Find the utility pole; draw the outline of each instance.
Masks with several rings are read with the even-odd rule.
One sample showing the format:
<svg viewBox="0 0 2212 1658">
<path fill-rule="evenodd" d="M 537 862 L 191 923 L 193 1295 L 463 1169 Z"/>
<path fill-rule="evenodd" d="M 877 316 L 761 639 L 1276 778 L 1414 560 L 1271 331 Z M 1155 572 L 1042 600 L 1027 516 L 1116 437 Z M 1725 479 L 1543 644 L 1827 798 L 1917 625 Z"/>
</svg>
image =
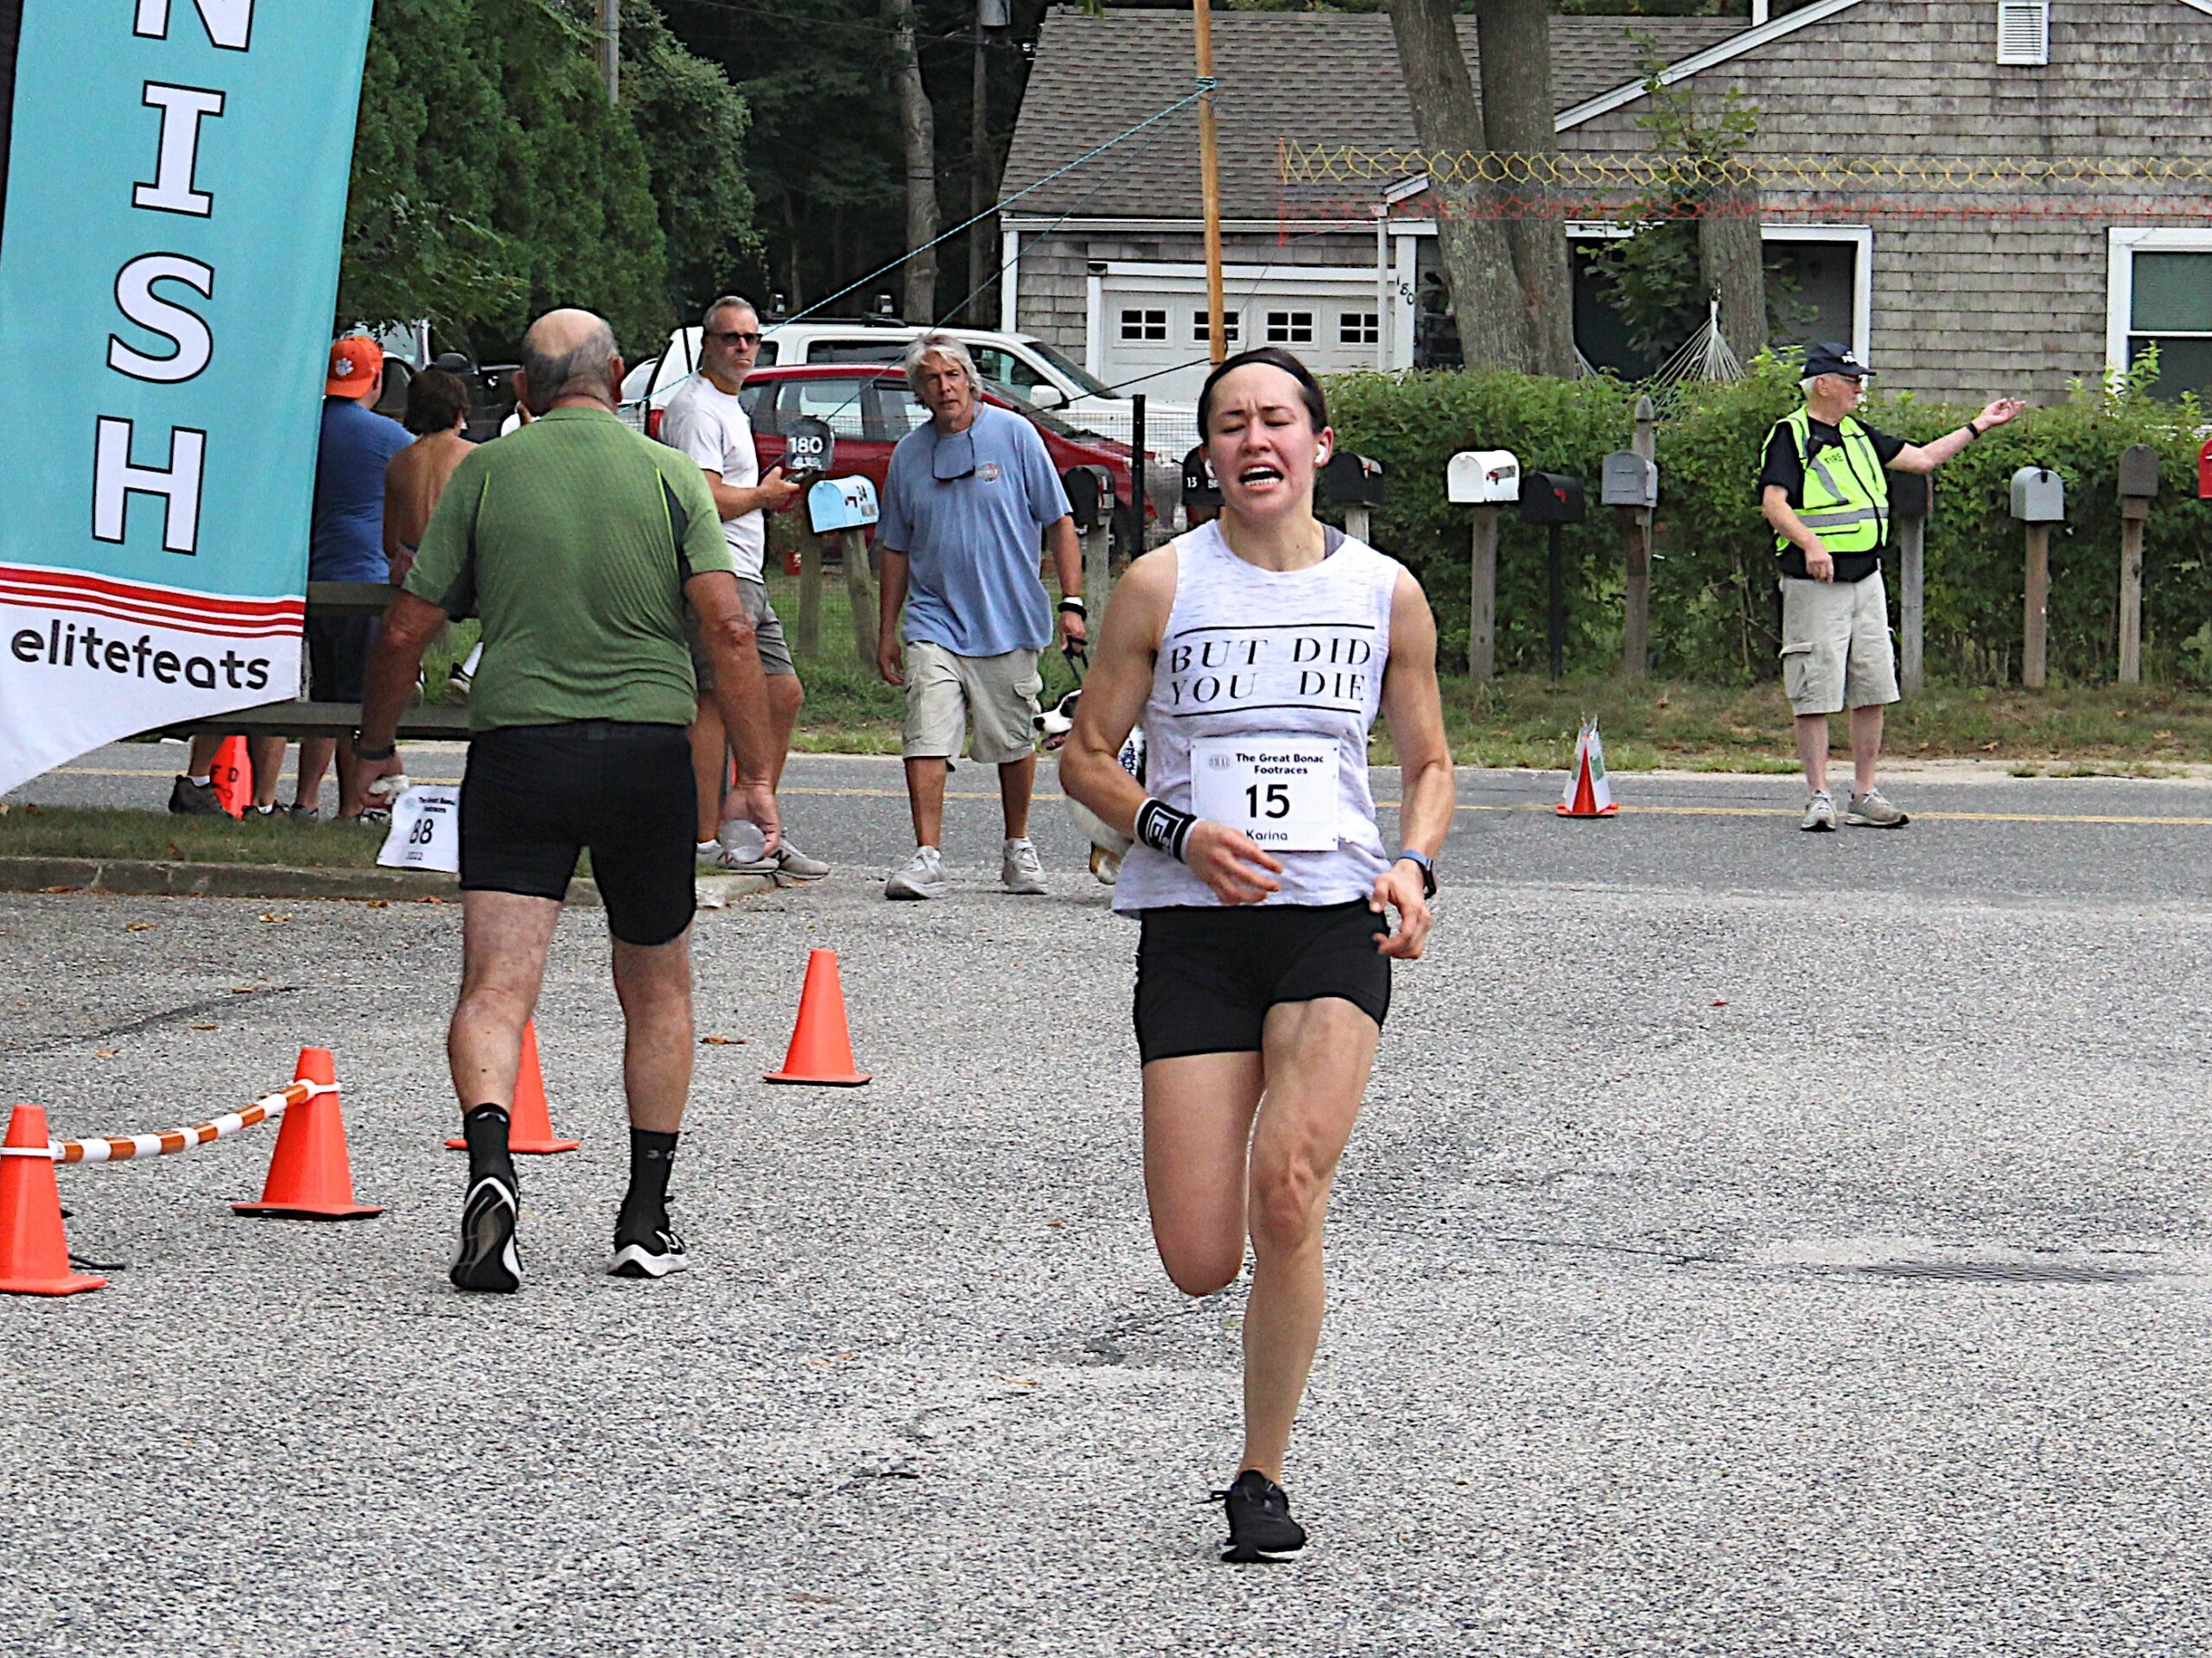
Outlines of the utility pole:
<svg viewBox="0 0 2212 1658">
<path fill-rule="evenodd" d="M 619 103 L 620 57 L 620 0 L 601 0 L 601 66 L 610 105 Z"/>
<path fill-rule="evenodd" d="M 1211 361 L 1218 365 L 1226 357 L 1216 119 L 1211 91 L 1201 92 L 1198 108 L 1199 141 Z M 1210 0 L 1193 0 L 1194 36 L 1197 75 L 1205 82 L 1214 79 L 1211 41 Z"/>
<path fill-rule="evenodd" d="M 990 204 L 990 169 L 985 17 L 985 3 L 979 0 L 972 29 L 970 217 L 973 221 L 969 232 L 969 283 L 971 309 L 970 322 L 976 326 L 995 326 L 985 294 L 994 264 L 994 251 L 984 215 Z"/>
</svg>

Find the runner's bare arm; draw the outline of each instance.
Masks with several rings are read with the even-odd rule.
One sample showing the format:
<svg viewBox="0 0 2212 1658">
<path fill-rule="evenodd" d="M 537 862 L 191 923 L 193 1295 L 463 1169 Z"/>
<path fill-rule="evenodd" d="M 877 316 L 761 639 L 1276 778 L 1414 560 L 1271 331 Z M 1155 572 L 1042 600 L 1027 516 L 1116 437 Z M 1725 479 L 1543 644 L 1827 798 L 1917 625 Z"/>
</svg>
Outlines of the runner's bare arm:
<svg viewBox="0 0 2212 1658">
<path fill-rule="evenodd" d="M 1418 581 L 1408 573 L 1401 573 L 1393 593 L 1389 657 L 1385 668 L 1381 705 L 1402 768 L 1399 845 L 1434 858 L 1452 828 L 1456 805 L 1455 779 L 1444 727 L 1436 670 L 1436 630 L 1433 616 Z M 1408 960 L 1420 957 L 1432 923 L 1421 871 L 1411 862 L 1395 861 L 1376 880 L 1370 902 L 1376 913 L 1395 907 L 1399 916 L 1397 928 L 1379 947 L 1383 954 Z"/>
<path fill-rule="evenodd" d="M 413 692 L 425 650 L 448 619 L 444 609 L 404 590 L 389 604 L 365 673 L 359 744 L 373 750 L 395 745 L 397 724 Z M 340 797 L 340 816 L 356 816 L 366 803 L 366 785 L 384 776 L 398 774 L 399 762 L 396 754 L 380 761 L 364 761 L 355 771 L 356 792 Z"/>
<path fill-rule="evenodd" d="M 684 582 L 685 595 L 699 620 L 702 641 L 714 669 L 716 700 L 745 783 L 736 793 L 740 812 L 762 830 L 771 854 L 779 843 L 779 818 L 770 783 L 773 748 L 765 677 L 756 647 L 753 625 L 738 592 L 735 577 L 727 571 L 703 571 Z"/>
<path fill-rule="evenodd" d="M 907 594 L 909 563 L 906 551 L 879 544 L 880 557 L 880 610 L 877 650 L 877 670 L 887 683 L 895 686 L 904 684 L 899 634 L 900 617 Z"/>
<path fill-rule="evenodd" d="M 1147 790 L 1123 769 L 1117 756 L 1150 694 L 1157 650 L 1173 606 L 1177 577 L 1176 553 L 1165 548 L 1133 563 L 1114 591 L 1098 633 L 1091 667 L 1067 743 L 1060 752 L 1059 777 L 1065 791 L 1117 832 L 1134 838 L 1135 819 L 1147 797 Z M 1281 866 L 1239 830 L 1202 819 L 1190 830 L 1183 861 L 1227 904 L 1257 903 L 1277 889 Z"/>
</svg>

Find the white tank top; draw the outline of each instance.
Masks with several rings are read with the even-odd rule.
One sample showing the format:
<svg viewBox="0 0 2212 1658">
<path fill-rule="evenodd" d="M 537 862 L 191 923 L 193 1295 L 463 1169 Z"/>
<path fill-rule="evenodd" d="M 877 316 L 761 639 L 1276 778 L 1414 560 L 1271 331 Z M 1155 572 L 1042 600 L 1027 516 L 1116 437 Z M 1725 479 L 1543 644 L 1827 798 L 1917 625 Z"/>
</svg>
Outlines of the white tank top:
<svg viewBox="0 0 2212 1658">
<path fill-rule="evenodd" d="M 1376 822 L 1368 776 L 1368 734 L 1379 710 L 1393 598 L 1402 565 L 1363 543 L 1326 529 L 1327 554 L 1318 565 L 1291 572 L 1268 571 L 1236 556 L 1211 522 L 1172 543 L 1178 562 L 1177 587 L 1145 712 L 1147 791 L 1172 807 L 1248 828 L 1285 867 L 1268 905 L 1326 905 L 1365 898 L 1389 862 Z M 1113 907 L 1124 913 L 1165 906 L 1217 906 L 1221 900 L 1181 862 L 1141 842 L 1129 850 L 1115 887 Z M 1193 805 L 1194 754 L 1211 802 L 1234 807 L 1247 821 Z M 1291 839 L 1316 848 L 1292 851 L 1268 842 L 1276 807 Z M 1333 786 L 1321 792 L 1333 757 Z"/>
</svg>

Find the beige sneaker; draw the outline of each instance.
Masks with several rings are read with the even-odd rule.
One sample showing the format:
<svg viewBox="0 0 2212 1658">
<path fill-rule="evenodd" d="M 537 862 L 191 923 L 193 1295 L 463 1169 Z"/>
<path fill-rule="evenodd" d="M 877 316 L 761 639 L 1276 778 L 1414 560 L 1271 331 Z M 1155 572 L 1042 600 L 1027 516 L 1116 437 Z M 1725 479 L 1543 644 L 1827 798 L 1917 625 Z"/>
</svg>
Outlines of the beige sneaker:
<svg viewBox="0 0 2212 1658">
<path fill-rule="evenodd" d="M 1902 827 L 1910 822 L 1910 816 L 1888 802 L 1878 791 L 1870 790 L 1862 794 L 1855 793 L 1851 797 L 1843 821 L 1847 826 L 1889 829 Z"/>
<path fill-rule="evenodd" d="M 1800 826 L 1802 830 L 1809 832 L 1833 832 L 1837 827 L 1837 816 L 1833 797 L 1828 791 L 1822 790 L 1813 793 L 1808 798 Z"/>
</svg>

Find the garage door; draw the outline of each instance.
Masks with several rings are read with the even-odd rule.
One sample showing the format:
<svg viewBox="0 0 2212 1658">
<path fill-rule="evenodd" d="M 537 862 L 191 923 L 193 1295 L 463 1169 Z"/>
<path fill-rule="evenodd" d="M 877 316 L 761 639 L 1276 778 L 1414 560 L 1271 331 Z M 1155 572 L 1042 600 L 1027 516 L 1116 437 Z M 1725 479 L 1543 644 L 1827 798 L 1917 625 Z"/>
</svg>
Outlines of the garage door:
<svg viewBox="0 0 2212 1658">
<path fill-rule="evenodd" d="M 1135 269 L 1109 265 L 1097 277 L 1091 349 L 1094 372 L 1120 390 L 1184 402 L 1194 401 L 1209 369 L 1208 325 L 1204 267 L 1150 265 Z M 1260 272 L 1231 267 L 1225 274 L 1224 321 L 1229 352 L 1271 344 L 1291 351 L 1319 373 L 1341 372 L 1378 365 L 1382 323 L 1371 270 Z"/>
</svg>

